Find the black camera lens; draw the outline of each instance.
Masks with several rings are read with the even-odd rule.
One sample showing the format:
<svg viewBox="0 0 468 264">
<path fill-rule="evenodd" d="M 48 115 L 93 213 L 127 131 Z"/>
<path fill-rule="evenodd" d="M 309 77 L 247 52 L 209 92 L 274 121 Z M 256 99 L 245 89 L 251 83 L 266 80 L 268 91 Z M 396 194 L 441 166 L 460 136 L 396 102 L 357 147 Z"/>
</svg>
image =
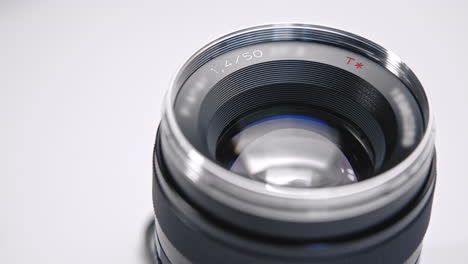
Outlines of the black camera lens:
<svg viewBox="0 0 468 264">
<path fill-rule="evenodd" d="M 414 73 L 395 55 L 371 41 L 344 31 L 312 25 L 283 24 L 254 27 L 232 33 L 212 42 L 193 55 L 180 70 L 168 92 L 155 146 L 153 197 L 155 213 L 155 245 L 158 263 L 167 264 L 219 264 L 329 264 L 414 264 L 418 261 L 429 220 L 435 184 L 435 156 L 432 114 L 423 88 Z"/>
</svg>

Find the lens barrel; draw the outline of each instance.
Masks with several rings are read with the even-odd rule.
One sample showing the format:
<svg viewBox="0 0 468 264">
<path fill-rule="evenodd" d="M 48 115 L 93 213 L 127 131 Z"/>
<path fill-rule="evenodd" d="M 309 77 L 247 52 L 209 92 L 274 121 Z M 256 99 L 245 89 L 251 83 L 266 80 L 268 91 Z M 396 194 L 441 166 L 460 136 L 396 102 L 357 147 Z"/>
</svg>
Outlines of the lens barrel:
<svg viewBox="0 0 468 264">
<path fill-rule="evenodd" d="M 159 263 L 183 264 L 187 263 L 316 264 L 413 264 L 418 262 L 422 248 L 422 242 L 429 223 L 436 176 L 433 119 L 423 87 L 412 71 L 395 55 L 371 41 L 344 31 L 313 25 L 281 24 L 260 26 L 237 31 L 212 42 L 193 55 L 178 72 L 167 95 L 155 146 L 153 196 L 155 215 L 155 245 Z"/>
</svg>

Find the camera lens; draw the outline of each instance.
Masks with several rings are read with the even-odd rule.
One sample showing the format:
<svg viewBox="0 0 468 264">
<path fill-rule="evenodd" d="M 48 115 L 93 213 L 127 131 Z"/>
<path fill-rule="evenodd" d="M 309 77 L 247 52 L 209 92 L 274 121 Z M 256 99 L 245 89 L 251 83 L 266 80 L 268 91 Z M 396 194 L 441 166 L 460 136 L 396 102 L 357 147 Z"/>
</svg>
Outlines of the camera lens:
<svg viewBox="0 0 468 264">
<path fill-rule="evenodd" d="M 415 264 L 419 259 L 423 237 L 428 226 L 435 183 L 435 160 L 433 122 L 428 102 L 422 86 L 412 71 L 395 55 L 371 41 L 344 31 L 312 25 L 282 24 L 259 26 L 232 33 L 212 42 L 194 54 L 178 72 L 167 95 L 155 147 L 153 197 L 156 220 L 155 245 L 160 263 L 230 263 L 274 264 L 287 263 Z"/>
</svg>

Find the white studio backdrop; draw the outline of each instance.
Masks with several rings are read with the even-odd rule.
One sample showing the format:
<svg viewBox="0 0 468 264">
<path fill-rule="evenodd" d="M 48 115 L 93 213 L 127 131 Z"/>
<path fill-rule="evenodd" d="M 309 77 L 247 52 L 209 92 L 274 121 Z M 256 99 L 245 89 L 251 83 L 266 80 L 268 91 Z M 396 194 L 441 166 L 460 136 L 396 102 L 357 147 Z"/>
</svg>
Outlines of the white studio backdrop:
<svg viewBox="0 0 468 264">
<path fill-rule="evenodd" d="M 395 52 L 414 70 L 428 91 L 436 116 L 437 127 L 438 181 L 432 219 L 423 250 L 423 264 L 465 263 L 468 258 L 468 178 L 466 174 L 468 142 L 468 90 L 468 15 L 468 1 L 243 1 L 117 1 L 56 1 L 0 0 L 0 263 L 141 263 L 144 226 L 152 213 L 151 189 L 152 151 L 161 108 L 162 97 L 178 67 L 198 48 L 219 36 L 247 26 L 280 22 L 295 22 L 315 24 L 339 28 L 368 38 Z"/>
</svg>

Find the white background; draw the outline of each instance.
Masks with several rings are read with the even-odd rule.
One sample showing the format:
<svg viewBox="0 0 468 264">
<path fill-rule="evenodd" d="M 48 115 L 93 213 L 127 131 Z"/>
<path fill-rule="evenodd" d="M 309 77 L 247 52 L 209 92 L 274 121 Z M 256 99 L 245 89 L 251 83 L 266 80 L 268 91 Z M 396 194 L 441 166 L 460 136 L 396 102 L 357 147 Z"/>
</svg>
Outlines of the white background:
<svg viewBox="0 0 468 264">
<path fill-rule="evenodd" d="M 423 264 L 466 263 L 468 256 L 468 177 L 467 172 L 468 100 L 468 14 L 468 1 L 329 1 L 225 1 L 117 1 L 34 1 L 0 0 L 0 263 L 143 263 L 141 246 L 143 228 L 152 213 L 151 190 L 151 157 L 155 134 L 160 115 L 162 96 L 176 70 L 190 54 L 209 41 L 221 35 L 246 26 L 276 22 L 297 22 L 323 25 L 344 29 L 371 39 L 400 55 L 418 75 L 431 97 L 437 121 L 438 183 L 431 225 L 425 242 Z"/>
</svg>

